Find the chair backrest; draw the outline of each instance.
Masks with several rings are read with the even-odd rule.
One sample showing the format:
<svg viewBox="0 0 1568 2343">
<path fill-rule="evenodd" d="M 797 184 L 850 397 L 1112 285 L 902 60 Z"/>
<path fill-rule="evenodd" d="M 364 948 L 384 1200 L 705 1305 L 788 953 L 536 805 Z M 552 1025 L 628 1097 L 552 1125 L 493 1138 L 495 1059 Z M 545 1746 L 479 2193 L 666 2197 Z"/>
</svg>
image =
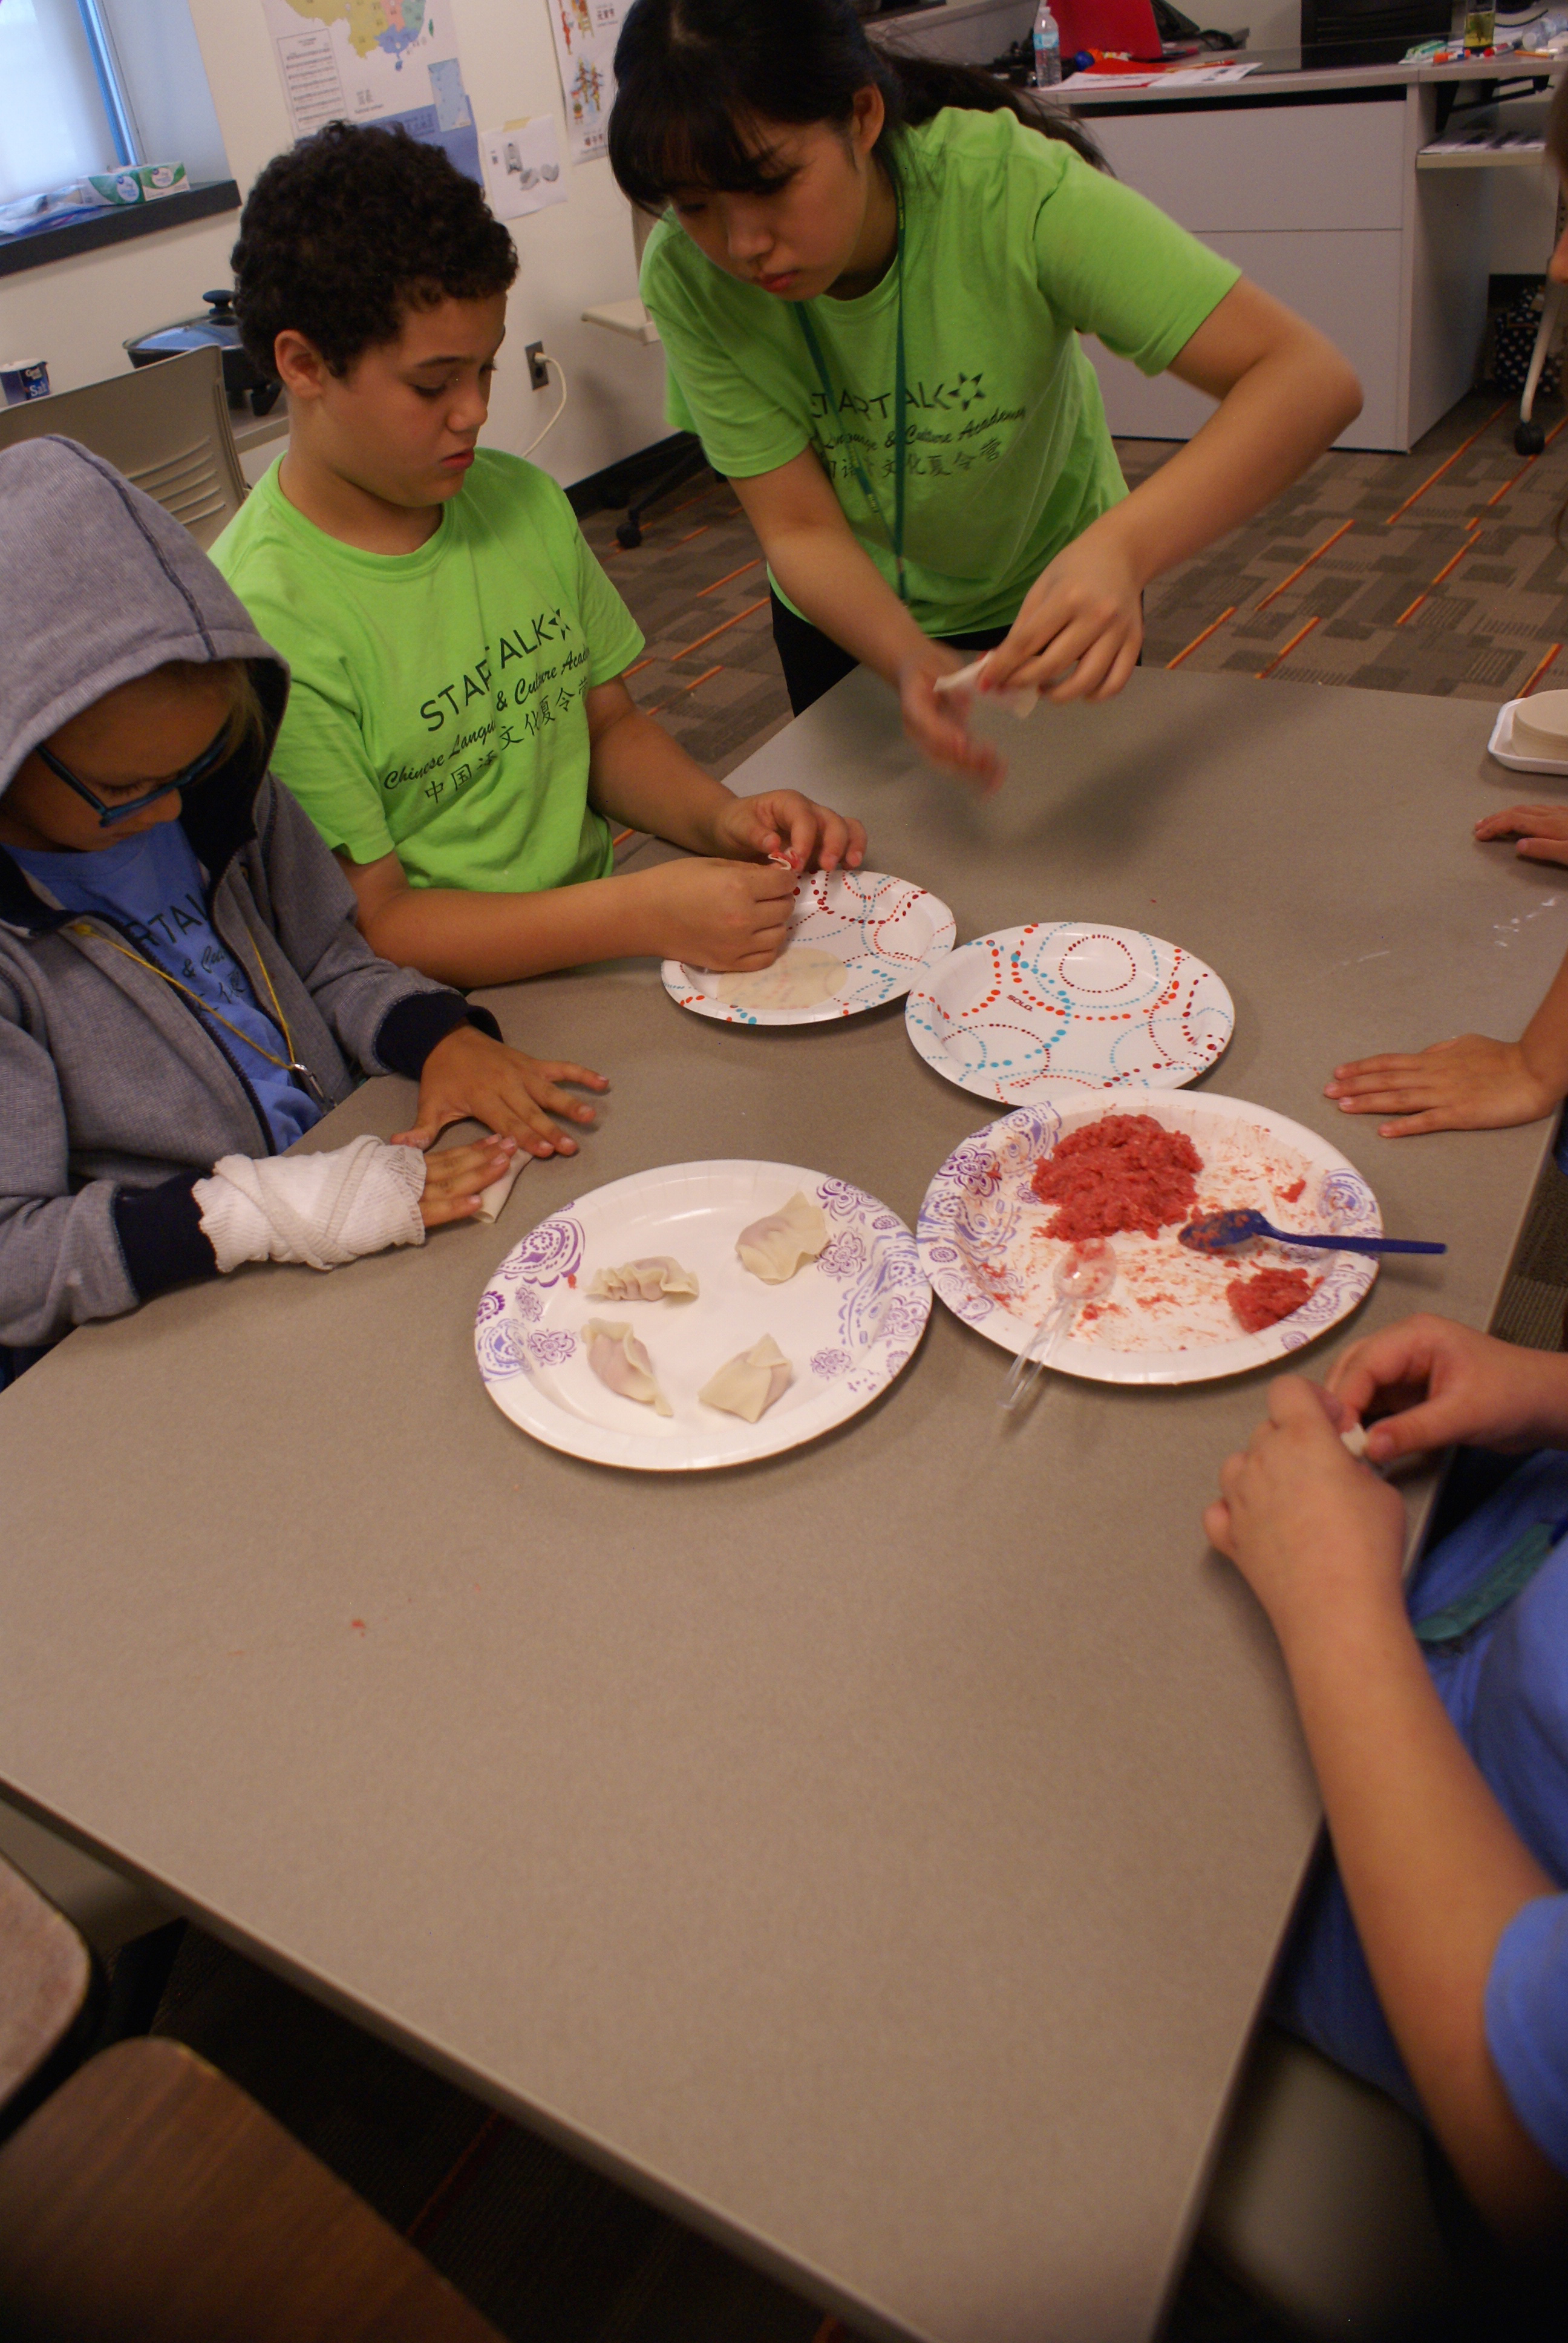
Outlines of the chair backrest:
<svg viewBox="0 0 1568 2343">
<path fill-rule="evenodd" d="M 229 423 L 220 351 L 209 346 L 79 388 L 0 409 L 0 450 L 26 438 L 53 433 L 74 438 L 105 458 L 176 518 L 205 549 L 239 509 L 246 491 Z"/>
<path fill-rule="evenodd" d="M 8 1863 L 0 1858 L 0 2137 L 29 2111 L 40 2091 L 60 2077 L 55 2070 L 86 2012 L 93 1983 L 92 1963 L 86 1946 L 69 1922 Z"/>
</svg>

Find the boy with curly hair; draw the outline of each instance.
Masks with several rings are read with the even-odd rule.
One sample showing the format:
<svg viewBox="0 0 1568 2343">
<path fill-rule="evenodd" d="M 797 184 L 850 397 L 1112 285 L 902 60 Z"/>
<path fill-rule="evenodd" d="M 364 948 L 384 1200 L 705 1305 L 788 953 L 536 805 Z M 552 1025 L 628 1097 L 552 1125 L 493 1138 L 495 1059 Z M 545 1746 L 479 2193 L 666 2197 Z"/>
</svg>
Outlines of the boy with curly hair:
<svg viewBox="0 0 1568 2343">
<path fill-rule="evenodd" d="M 783 945 L 798 870 L 859 863 L 863 830 L 791 790 L 738 799 L 634 705 L 623 678 L 643 639 L 583 539 L 563 490 L 537 467 L 476 443 L 484 422 L 518 254 L 477 187 L 438 150 L 392 132 L 335 123 L 267 165 L 248 196 L 232 260 L 246 347 L 289 393 L 290 444 L 213 549 L 213 558 L 292 669 L 292 694 L 273 762 L 347 872 L 366 938 L 383 956 L 460 986 L 487 985 L 613 955 L 652 954 L 732 970 L 769 966 Z M 654 832 L 699 858 L 612 876 L 612 823 Z"/>
</svg>

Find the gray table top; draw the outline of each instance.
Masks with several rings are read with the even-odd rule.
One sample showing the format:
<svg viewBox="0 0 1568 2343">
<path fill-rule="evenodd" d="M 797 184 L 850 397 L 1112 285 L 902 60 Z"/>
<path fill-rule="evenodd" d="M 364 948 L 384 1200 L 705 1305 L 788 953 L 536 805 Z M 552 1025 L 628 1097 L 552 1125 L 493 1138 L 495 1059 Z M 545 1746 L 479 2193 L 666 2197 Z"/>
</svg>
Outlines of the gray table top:
<svg viewBox="0 0 1568 2343">
<path fill-rule="evenodd" d="M 1151 2332 L 1191 2231 L 1222 2114 L 1316 1829 L 1316 1802 L 1263 1618 L 1198 1525 L 1221 1459 L 1259 1416 L 1263 1379 L 1156 1393 L 1059 1383 L 1021 1423 L 998 1413 L 1003 1356 L 939 1307 L 911 1368 L 871 1411 L 809 1449 L 733 1473 L 666 1478 L 601 1471 L 531 1444 L 483 1394 L 470 1342 L 476 1298 L 525 1228 L 588 1187 L 662 1161 L 748 1155 L 795 1161 L 856 1181 L 913 1222 L 931 1171 L 992 1111 L 917 1060 L 893 1011 L 818 1029 L 753 1032 L 683 1014 L 643 962 L 568 974 L 491 996 L 513 1040 L 603 1065 L 616 1085 L 579 1161 L 529 1168 L 498 1223 L 334 1272 L 256 1269 L 76 1334 L 0 1400 L 0 1780 L 230 1938 L 849 2316 L 869 2333 L 952 2343 L 1124 2343 Z M 1392 1227 L 1452 1239 L 1446 1261 L 1387 1268 L 1346 1337 L 1424 1303 L 1487 1322 L 1546 1145 L 1546 1127 L 1389 1144 L 1320 1097 L 1335 1060 L 1468 1028 L 1516 1032 L 1563 950 L 1566 900 L 1540 872 L 1471 843 L 1471 820 L 1517 789 L 1483 754 L 1491 709 L 1374 692 L 1143 671 L 1105 709 L 1040 712 L 1013 735 L 1013 777 L 990 803 L 912 762 L 880 687 L 858 674 L 758 755 L 741 786 L 797 782 L 868 820 L 874 866 L 928 882 L 953 905 L 960 936 L 1042 915 L 1144 924 L 1211 960 L 1236 997 L 1237 1035 L 1208 1086 L 1278 1109 L 1330 1135 L 1371 1175 Z M 407 1085 L 369 1084 L 326 1126 L 328 1141 L 407 1121 Z"/>
</svg>

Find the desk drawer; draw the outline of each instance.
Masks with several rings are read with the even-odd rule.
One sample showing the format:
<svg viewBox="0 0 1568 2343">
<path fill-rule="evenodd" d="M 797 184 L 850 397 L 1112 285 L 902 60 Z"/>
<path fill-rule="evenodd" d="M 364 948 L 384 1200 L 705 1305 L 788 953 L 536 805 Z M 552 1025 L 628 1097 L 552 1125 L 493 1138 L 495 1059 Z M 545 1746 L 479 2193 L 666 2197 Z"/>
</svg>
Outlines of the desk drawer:
<svg viewBox="0 0 1568 2343">
<path fill-rule="evenodd" d="M 1252 108 L 1236 107 L 1171 114 L 1156 111 L 1084 119 L 1119 176 L 1193 232 L 1398 229 L 1403 214 L 1405 106 L 1402 102 Z"/>
</svg>

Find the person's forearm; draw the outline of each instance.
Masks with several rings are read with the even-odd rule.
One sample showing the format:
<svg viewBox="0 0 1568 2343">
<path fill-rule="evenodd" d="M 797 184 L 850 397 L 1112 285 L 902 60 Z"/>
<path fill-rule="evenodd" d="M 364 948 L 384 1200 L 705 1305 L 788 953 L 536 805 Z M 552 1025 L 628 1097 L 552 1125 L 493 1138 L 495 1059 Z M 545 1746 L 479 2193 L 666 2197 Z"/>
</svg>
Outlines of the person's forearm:
<svg viewBox="0 0 1568 2343">
<path fill-rule="evenodd" d="M 1199 432 L 1129 496 L 1091 525 L 1091 531 L 1111 533 L 1129 558 L 1141 587 L 1251 517 L 1320 456 L 1359 411 L 1359 389 L 1346 363 L 1326 340 L 1313 333 L 1303 343 L 1266 356 L 1241 375 Z"/>
<path fill-rule="evenodd" d="M 926 649 L 929 640 L 845 525 L 775 529 L 764 544 L 769 567 L 784 593 L 810 623 L 886 681 L 896 685 L 903 662 Z"/>
<path fill-rule="evenodd" d="M 1537 2238 L 1568 2209 L 1568 2188 L 1516 2118 L 1491 2058 L 1483 2030 L 1485 1986 L 1503 1931 L 1525 1903 L 1557 1891 L 1501 1809 L 1445 1714 L 1398 1599 L 1392 1592 L 1315 1605 L 1281 1636 L 1347 1896 L 1385 2015 L 1431 2122 L 1467 2189 L 1494 2228 L 1520 2241 Z"/>
<path fill-rule="evenodd" d="M 1526 1026 L 1520 1045 L 1528 1071 L 1551 1089 L 1555 1097 L 1568 1097 L 1568 957 L 1564 958 L 1543 1000 Z"/>
<path fill-rule="evenodd" d="M 659 948 L 640 874 L 633 873 L 528 893 L 431 888 L 403 890 L 362 920 L 367 940 L 381 957 L 464 988 L 498 984 L 605 958 L 657 952 Z"/>
<path fill-rule="evenodd" d="M 590 759 L 589 799 L 606 818 L 631 829 L 646 831 L 694 853 L 711 854 L 716 850 L 714 822 L 723 809 L 734 801 L 733 792 L 703 770 L 688 753 L 652 717 L 634 709 L 607 727 L 594 741 Z"/>
</svg>

